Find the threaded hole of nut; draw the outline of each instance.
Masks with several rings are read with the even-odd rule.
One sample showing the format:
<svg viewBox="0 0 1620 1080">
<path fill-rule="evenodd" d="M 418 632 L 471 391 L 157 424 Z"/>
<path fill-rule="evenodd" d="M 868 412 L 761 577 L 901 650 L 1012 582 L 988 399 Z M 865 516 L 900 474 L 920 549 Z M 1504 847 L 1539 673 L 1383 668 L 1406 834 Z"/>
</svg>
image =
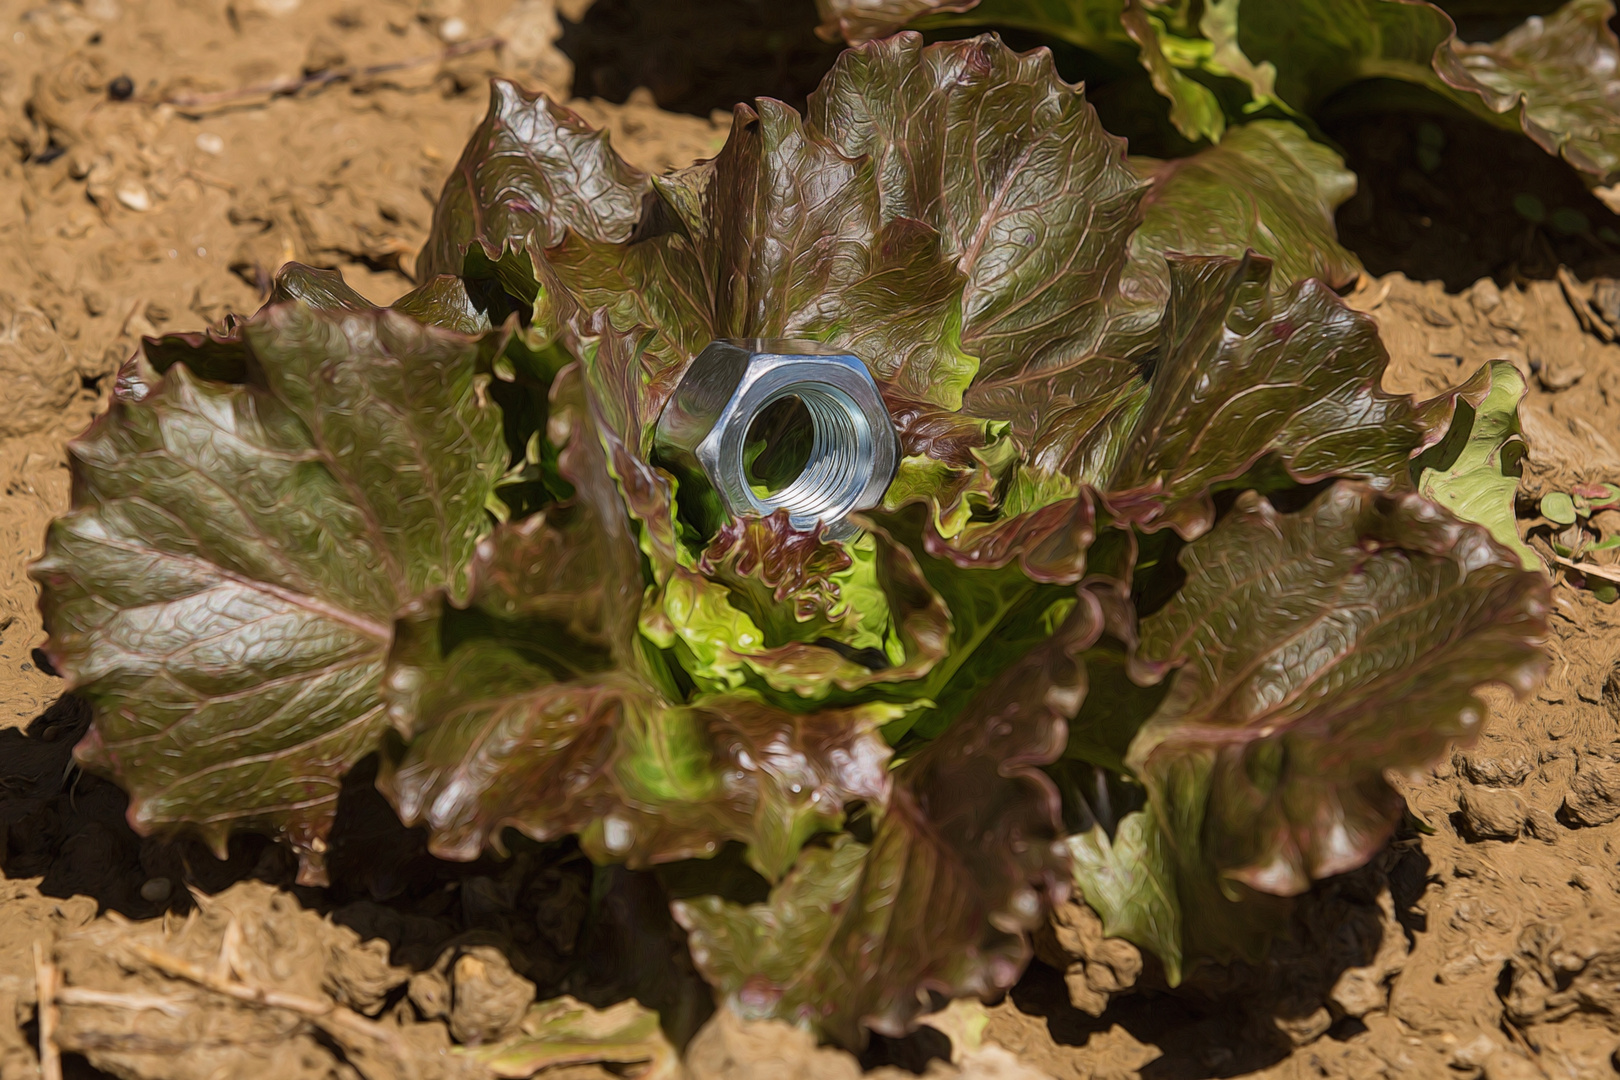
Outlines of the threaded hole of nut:
<svg viewBox="0 0 1620 1080">
<path fill-rule="evenodd" d="M 862 470 L 865 423 L 852 402 L 839 393 L 812 387 L 798 387 L 791 393 L 781 395 L 763 406 L 749 427 L 744 450 L 745 476 L 757 507 L 763 514 L 785 508 L 794 519 L 829 518 L 846 511 L 867 480 Z"/>
<path fill-rule="evenodd" d="M 743 455 L 745 481 L 756 499 L 770 500 L 778 496 L 800 477 L 810 462 L 815 440 L 815 427 L 811 414 L 799 396 L 791 394 L 779 397 L 765 405 L 754 417 L 745 436 Z"/>
</svg>

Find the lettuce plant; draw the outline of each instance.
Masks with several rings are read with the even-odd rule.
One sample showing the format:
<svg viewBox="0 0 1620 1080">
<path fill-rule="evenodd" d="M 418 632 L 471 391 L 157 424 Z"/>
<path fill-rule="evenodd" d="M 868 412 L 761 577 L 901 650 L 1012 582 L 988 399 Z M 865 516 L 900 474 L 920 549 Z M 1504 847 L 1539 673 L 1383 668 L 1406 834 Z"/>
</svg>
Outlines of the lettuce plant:
<svg viewBox="0 0 1620 1080">
<path fill-rule="evenodd" d="M 1170 120 L 1185 137 L 1219 142 L 1227 128 L 1262 110 L 1295 117 L 1310 116 L 1329 96 L 1358 81 L 1385 78 L 1421 87 L 1498 126 L 1517 129 L 1577 169 L 1599 180 L 1620 174 L 1620 118 L 1608 80 L 1620 57 L 1620 44 L 1608 22 L 1616 12 L 1610 0 L 1569 0 L 1550 15 L 1533 17 L 1494 43 L 1463 43 L 1443 5 L 1423 0 L 818 0 L 825 35 L 861 43 L 912 25 L 922 27 L 993 26 L 1034 31 L 1122 65 L 1138 62 L 1170 105 Z"/>
<path fill-rule="evenodd" d="M 262 312 L 214 333 L 149 340 L 121 375 L 110 411 L 71 447 L 75 497 L 36 567 L 54 662 L 97 710 L 79 760 L 125 785 L 137 829 L 265 830 L 290 842 L 317 883 L 340 778 L 363 755 L 381 753 L 380 788 L 441 857 L 472 859 L 511 829 L 543 841 L 573 835 L 595 861 L 643 867 L 740 851 L 770 895 L 739 904 L 733 861 L 695 862 L 675 911 L 699 971 L 744 1015 L 785 1017 L 845 1043 L 908 1029 L 937 995 L 991 995 L 1012 985 L 1030 955 L 1026 934 L 1074 887 L 1118 933 L 1156 951 L 1173 981 L 1194 958 L 1235 956 L 1262 941 L 1269 906 L 1372 856 L 1402 812 L 1385 773 L 1420 766 L 1479 728 L 1487 682 L 1528 693 L 1541 670 L 1547 588 L 1493 535 L 1430 500 L 1501 464 L 1497 434 L 1466 431 L 1502 372 L 1486 369 L 1455 393 L 1419 403 L 1379 389 L 1387 357 L 1371 324 L 1324 285 L 1355 267 L 1332 237 L 1331 209 L 1348 189 L 1338 160 L 1285 124 L 1259 122 L 1194 159 L 1133 162 L 1042 51 L 1019 56 L 991 38 L 929 46 L 904 35 L 845 53 L 802 115 L 770 99 L 737 107 L 730 139 L 716 159 L 656 178 L 634 170 L 568 109 L 503 82 L 441 196 L 415 293 L 378 310 L 326 272 L 287 268 Z M 654 421 L 686 364 L 714 337 L 815 338 L 867 360 L 894 416 L 905 459 L 884 503 L 847 542 L 792 530 L 783 516 L 729 520 L 710 536 L 684 514 L 675 479 L 650 456 Z"/>
</svg>

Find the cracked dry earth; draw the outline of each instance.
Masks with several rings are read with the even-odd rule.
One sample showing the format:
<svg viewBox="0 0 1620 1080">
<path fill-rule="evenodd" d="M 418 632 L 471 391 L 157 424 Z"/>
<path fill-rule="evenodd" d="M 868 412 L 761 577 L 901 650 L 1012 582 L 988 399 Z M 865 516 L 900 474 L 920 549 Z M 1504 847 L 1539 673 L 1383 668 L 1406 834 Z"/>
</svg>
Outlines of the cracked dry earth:
<svg viewBox="0 0 1620 1080">
<path fill-rule="evenodd" d="M 1482 739 L 1424 774 L 1397 778 L 1412 810 L 1407 826 L 1371 867 L 1324 884 L 1297 908 L 1289 933 L 1264 965 L 1207 971 L 1168 994 L 1132 947 L 1102 939 L 1085 908 L 1062 910 L 1028 976 L 1002 1003 L 949 1011 L 910 1040 L 878 1040 L 860 1060 L 785 1028 L 712 1016 L 677 937 L 628 954 L 606 923 L 585 925 L 591 874 L 578 857 L 535 851 L 461 866 L 434 861 L 357 776 L 332 851 L 334 889 L 297 888 L 283 852 L 247 837 L 221 862 L 193 843 L 136 838 L 125 825 L 120 792 L 71 768 L 69 751 L 88 718 L 33 657 L 43 637 L 25 568 L 69 494 L 64 445 L 102 406 L 112 373 L 140 336 L 254 310 L 269 274 L 289 257 L 336 269 L 378 303 L 405 293 L 438 187 L 484 108 L 483 82 L 497 72 L 567 97 L 573 71 L 556 45 L 560 16 L 579 17 L 582 0 L 148 0 L 0 2 L 0 657 L 0 1080 L 37 1078 L 42 1021 L 69 1077 L 466 1077 L 492 1075 L 452 1049 L 508 1032 L 533 1001 L 571 992 L 609 1007 L 606 970 L 660 1014 L 695 1078 L 849 1080 L 863 1074 L 1039 1078 L 1598 1077 L 1615 1075 L 1620 1022 L 1620 609 L 1565 581 L 1556 584 L 1550 678 L 1530 702 L 1501 699 Z M 1581 482 L 1620 481 L 1620 347 L 1585 334 L 1555 282 L 1475 286 L 1459 294 L 1397 275 L 1364 279 L 1347 300 L 1377 318 L 1393 358 L 1387 389 L 1429 395 L 1499 356 L 1534 374 L 1522 419 L 1528 445 L 1519 526 L 1546 552 L 1538 496 Z M 661 170 L 713 153 L 725 131 L 708 119 L 659 111 L 645 93 L 622 104 L 575 102 L 636 165 Z M 237 979 L 281 994 L 277 1008 L 236 1000 L 207 980 L 221 954 Z M 633 1056 L 615 1065 L 559 1064 L 547 1078 L 628 1075 L 664 1067 Z M 39 1008 L 42 980 L 56 1002 Z"/>
</svg>

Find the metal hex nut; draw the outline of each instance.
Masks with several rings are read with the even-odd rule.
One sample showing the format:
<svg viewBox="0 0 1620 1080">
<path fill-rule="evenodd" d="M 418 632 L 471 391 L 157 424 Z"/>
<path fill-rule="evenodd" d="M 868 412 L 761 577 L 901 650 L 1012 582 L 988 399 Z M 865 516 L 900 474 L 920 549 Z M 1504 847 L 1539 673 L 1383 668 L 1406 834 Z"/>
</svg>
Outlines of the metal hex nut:
<svg viewBox="0 0 1620 1080">
<path fill-rule="evenodd" d="M 819 525 L 833 538 L 845 538 L 857 531 L 847 515 L 878 505 L 895 474 L 900 451 L 891 418 L 871 373 L 859 357 L 804 340 L 742 339 L 713 341 L 694 359 L 661 414 L 655 429 L 654 452 L 686 475 L 704 478 L 729 517 L 750 513 L 764 515 L 786 508 L 794 528 L 808 531 Z M 762 494 L 749 483 L 745 453 L 749 431 L 762 412 L 786 398 L 797 398 L 810 419 L 810 450 L 800 473 L 777 491 Z"/>
</svg>

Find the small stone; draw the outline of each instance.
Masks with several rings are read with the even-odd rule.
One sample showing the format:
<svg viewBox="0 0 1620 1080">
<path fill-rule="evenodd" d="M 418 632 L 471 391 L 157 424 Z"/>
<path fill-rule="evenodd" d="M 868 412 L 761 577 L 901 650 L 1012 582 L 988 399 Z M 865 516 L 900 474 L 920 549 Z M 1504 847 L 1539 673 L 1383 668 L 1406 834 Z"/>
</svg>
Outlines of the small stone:
<svg viewBox="0 0 1620 1080">
<path fill-rule="evenodd" d="M 1386 1005 L 1388 997 L 1388 991 L 1382 980 L 1375 977 L 1379 972 L 1369 968 L 1346 970 L 1336 982 L 1330 994 L 1332 1001 L 1348 1016 L 1359 1018 Z"/>
<path fill-rule="evenodd" d="M 1315 1041 L 1327 1032 L 1332 1025 L 1332 1014 L 1326 1006 L 1322 1006 L 1307 1016 L 1299 1018 L 1273 1017 L 1273 1023 L 1295 1046 L 1303 1046 Z"/>
<path fill-rule="evenodd" d="M 1468 296 L 1471 304 L 1475 310 L 1482 314 L 1488 313 L 1500 305 L 1502 300 L 1501 293 L 1494 281 L 1488 277 L 1479 279 L 1468 291 Z"/>
<path fill-rule="evenodd" d="M 453 16 L 444 20 L 440 27 L 440 37 L 447 43 L 453 44 L 465 40 L 469 34 L 469 29 L 465 20 L 457 16 Z"/>
<path fill-rule="evenodd" d="M 159 904 L 168 900 L 172 892 L 172 882 L 166 877 L 155 877 L 144 882 L 140 889 L 142 899 L 155 904 Z"/>
<path fill-rule="evenodd" d="M 119 75 L 110 81 L 107 87 L 107 94 L 110 99 L 116 101 L 127 101 L 134 95 L 134 85 L 132 79 L 127 75 Z"/>
<path fill-rule="evenodd" d="M 1452 1053 L 1451 1060 L 1454 1067 L 1461 1069 L 1480 1069 L 1489 1058 L 1503 1048 L 1500 1041 L 1485 1033 L 1481 1033 L 1471 1040 L 1457 1047 Z"/>
<path fill-rule="evenodd" d="M 1522 798 L 1513 791 L 1495 788 L 1482 787 L 1463 792 L 1459 800 L 1459 808 L 1463 817 L 1465 830 L 1472 839 L 1514 840 L 1518 838 L 1526 818 L 1526 806 Z"/>
<path fill-rule="evenodd" d="M 133 181 L 125 181 L 120 183 L 115 192 L 115 196 L 118 202 L 130 210 L 137 212 L 145 212 L 151 209 L 152 201 L 149 193 L 143 184 Z"/>
<path fill-rule="evenodd" d="M 1599 278 L 1594 282 L 1593 295 L 1593 304 L 1602 318 L 1613 327 L 1620 327 L 1620 281 L 1610 278 Z"/>
<path fill-rule="evenodd" d="M 210 132 L 202 132 L 195 137 L 195 145 L 204 152 L 216 156 L 222 154 L 225 148 L 224 140 L 218 135 Z"/>
</svg>

